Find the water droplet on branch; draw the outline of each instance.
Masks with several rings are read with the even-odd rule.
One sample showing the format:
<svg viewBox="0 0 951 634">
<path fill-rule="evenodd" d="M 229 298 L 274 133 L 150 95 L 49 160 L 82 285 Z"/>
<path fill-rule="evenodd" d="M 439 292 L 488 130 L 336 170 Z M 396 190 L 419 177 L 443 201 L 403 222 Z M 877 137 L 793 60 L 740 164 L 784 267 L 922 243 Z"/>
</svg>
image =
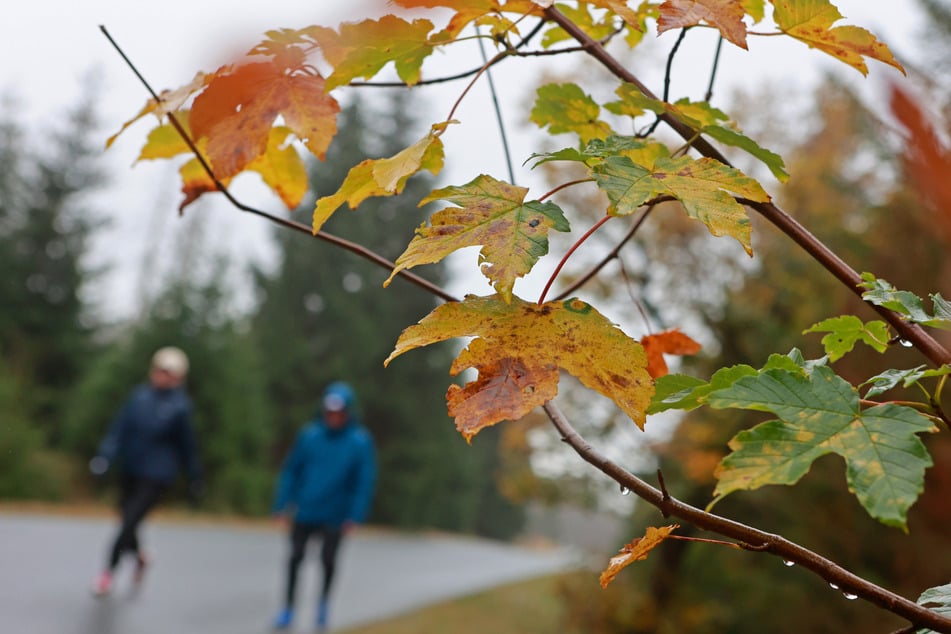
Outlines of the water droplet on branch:
<svg viewBox="0 0 951 634">
<path fill-rule="evenodd" d="M 837 584 L 830 582 L 829 585 L 832 589 L 838 590 L 839 588 L 839 586 Z"/>
<path fill-rule="evenodd" d="M 900 339 L 899 340 L 899 344 L 904 347 L 909 348 L 913 347 L 914 344 L 910 341 L 906 339 L 902 338 Z"/>
<path fill-rule="evenodd" d="M 620 492 L 622 496 L 627 496 L 631 494 L 631 490 L 625 486 L 621 485 L 620 488 Z"/>
<path fill-rule="evenodd" d="M 848 600 L 854 600 L 858 598 L 858 595 L 847 591 L 843 591 L 843 597 Z"/>
<path fill-rule="evenodd" d="M 783 564 L 787 567 L 791 567 L 795 566 L 795 562 L 788 560 L 784 559 L 783 562 Z"/>
</svg>

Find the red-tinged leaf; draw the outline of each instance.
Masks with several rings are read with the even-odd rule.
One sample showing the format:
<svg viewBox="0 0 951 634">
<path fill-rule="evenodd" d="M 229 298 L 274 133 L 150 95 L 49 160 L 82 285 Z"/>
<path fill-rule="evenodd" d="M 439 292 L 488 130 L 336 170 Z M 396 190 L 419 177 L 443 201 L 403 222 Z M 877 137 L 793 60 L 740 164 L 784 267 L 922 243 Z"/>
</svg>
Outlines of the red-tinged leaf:
<svg viewBox="0 0 951 634">
<path fill-rule="evenodd" d="M 148 114 L 154 114 L 160 118 L 179 109 L 191 95 L 203 88 L 213 79 L 214 75 L 198 72 L 190 83 L 174 90 L 164 90 L 159 95 L 159 100 L 149 99 L 136 116 L 125 122 L 120 130 L 109 138 L 106 143 L 107 150 L 111 146 L 117 137 L 131 125 Z"/>
<path fill-rule="evenodd" d="M 237 174 L 266 150 L 270 130 L 277 116 L 282 115 L 285 123 L 313 154 L 322 159 L 336 131 L 336 116 L 340 109 L 338 103 L 324 91 L 324 81 L 319 75 L 287 73 L 285 69 L 273 62 L 244 65 L 216 75 L 204 92 L 195 99 L 190 118 L 191 128 L 196 137 L 207 139 L 207 154 L 217 177 L 224 178 Z"/>
<path fill-rule="evenodd" d="M 498 355 L 507 355 L 506 351 L 497 347 L 491 349 L 483 339 L 476 339 L 455 359 L 450 373 L 456 375 L 463 370 L 470 367 L 478 370 L 478 378 L 462 387 L 455 384 L 450 385 L 446 395 L 449 415 L 455 419 L 456 428 L 469 442 L 484 427 L 505 420 L 517 421 L 534 409 L 557 396 L 558 368 L 555 364 L 527 365 L 524 360 L 508 356 L 495 357 Z M 496 412 L 490 419 L 485 416 L 487 411 Z"/>
<path fill-rule="evenodd" d="M 903 156 L 906 172 L 914 183 L 922 199 L 933 210 L 951 238 L 951 150 L 945 147 L 929 119 L 911 95 L 896 85 L 891 88 L 890 108 L 904 129 L 906 138 L 906 147 Z"/>
<path fill-rule="evenodd" d="M 298 152 L 290 143 L 291 130 L 283 125 L 271 129 L 266 151 L 248 165 L 247 170 L 259 173 L 266 185 L 272 189 L 289 209 L 294 209 L 300 204 L 308 189 L 308 179 L 305 166 Z"/>
<path fill-rule="evenodd" d="M 652 527 L 647 527 L 644 537 L 638 538 L 621 548 L 618 554 L 611 558 L 607 567 L 600 575 L 600 586 L 605 589 L 621 570 L 632 563 L 646 559 L 650 551 L 668 538 L 679 526 L 675 524 L 658 528 Z"/>
<path fill-rule="evenodd" d="M 575 376 L 586 386 L 613 400 L 641 428 L 645 421 L 645 410 L 653 394 L 653 383 L 646 371 L 647 360 L 642 346 L 610 322 L 589 304 L 576 299 L 541 304 L 529 303 L 515 297 L 509 302 L 498 295 L 479 297 L 469 295 L 463 301 L 440 305 L 417 324 L 405 329 L 384 365 L 409 350 L 455 337 L 476 337 L 453 364 L 451 371 L 454 375 L 470 367 L 480 369 L 476 385 L 467 385 L 463 394 L 451 389 L 447 395 L 452 408 L 463 416 L 460 426 L 469 437 L 480 429 L 507 419 L 519 412 L 525 412 L 557 394 L 558 373 L 553 369 L 561 368 Z M 506 399 L 496 404 L 490 396 L 503 386 Z"/>
<path fill-rule="evenodd" d="M 434 46 L 427 38 L 434 25 L 427 19 L 416 19 L 412 23 L 392 15 L 387 15 L 377 20 L 367 20 L 357 23 L 345 23 L 341 25 L 339 33 L 331 29 L 320 27 L 311 27 L 308 32 L 319 43 L 325 59 L 334 67 L 334 71 L 327 79 L 327 90 L 346 84 L 357 78 L 371 79 L 388 63 L 394 62 L 398 76 L 410 86 L 420 81 L 420 70 L 423 60 L 433 52 Z"/>
<path fill-rule="evenodd" d="M 395 268 L 385 285 L 401 270 L 424 264 L 438 262 L 457 250 L 472 246 L 482 246 L 480 253 L 480 269 L 503 298 L 510 299 L 515 281 L 529 272 L 538 260 L 548 252 L 548 234 L 550 230 L 569 231 L 569 224 L 561 209 L 552 202 L 523 201 L 529 189 L 512 185 L 482 174 L 466 185 L 449 187 L 434 191 L 421 201 L 420 205 L 436 200 L 447 200 L 461 206 L 439 211 L 431 217 L 429 226 L 421 225 L 404 253 L 397 259 Z"/>
<path fill-rule="evenodd" d="M 668 368 L 664 359 L 663 354 L 680 355 L 693 355 L 700 351 L 701 345 L 690 337 L 676 329 L 672 329 L 653 335 L 645 335 L 640 341 L 644 348 L 648 359 L 647 371 L 654 380 L 668 374 Z"/>
<path fill-rule="evenodd" d="M 857 26 L 831 26 L 843 17 L 835 6 L 828 0 L 770 0 L 774 6 L 773 17 L 781 31 L 811 46 L 837 58 L 860 71 L 863 75 L 867 75 L 868 70 L 863 57 L 867 57 L 881 61 L 905 72 L 901 64 L 895 59 L 887 46 L 876 39 L 874 35 L 865 29 Z"/>
<path fill-rule="evenodd" d="M 316 233 L 336 210 L 346 202 L 354 210 L 367 198 L 379 196 L 390 196 L 400 193 L 409 177 L 425 168 L 436 176 L 442 168 L 444 157 L 443 145 L 439 137 L 446 125 L 455 121 L 434 124 L 429 134 L 421 140 L 390 158 L 378 159 L 367 159 L 351 169 L 338 191 L 331 195 L 319 199 L 316 204 L 312 222 L 312 230 Z"/>
<path fill-rule="evenodd" d="M 668 0 L 659 7 L 660 15 L 657 25 L 659 34 L 669 30 L 693 26 L 704 22 L 717 28 L 724 38 L 741 48 L 747 49 L 746 37 L 747 29 L 743 21 L 745 11 L 742 0 Z"/>
</svg>

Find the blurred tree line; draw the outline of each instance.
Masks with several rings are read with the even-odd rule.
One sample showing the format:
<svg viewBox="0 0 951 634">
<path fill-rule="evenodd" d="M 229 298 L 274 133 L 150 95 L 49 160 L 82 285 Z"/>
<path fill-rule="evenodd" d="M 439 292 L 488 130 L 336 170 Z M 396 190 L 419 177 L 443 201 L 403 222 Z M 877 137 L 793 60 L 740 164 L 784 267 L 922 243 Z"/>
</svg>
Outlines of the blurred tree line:
<svg viewBox="0 0 951 634">
<path fill-rule="evenodd" d="M 468 447 L 446 414 L 443 392 L 453 350 L 436 346 L 398 362 L 387 372 L 381 366 L 403 328 L 423 317 L 434 305 L 434 298 L 397 278 L 388 290 L 380 288 L 387 272 L 347 252 L 302 234 L 261 224 L 262 232 L 272 231 L 279 255 L 274 269 L 255 268 L 250 274 L 256 299 L 251 310 L 236 315 L 224 276 L 231 263 L 219 257 L 197 268 L 204 244 L 193 238 L 177 246 L 172 270 L 130 323 L 108 324 L 82 301 L 84 288 L 96 283 L 97 275 L 87 264 L 89 243 L 103 216 L 85 205 L 104 175 L 96 160 L 102 146 L 92 98 L 77 105 L 61 130 L 39 143 L 29 138 L 9 106 L 0 115 L 0 338 L 0 499 L 76 499 L 96 494 L 84 469 L 113 415 L 133 385 L 145 379 L 150 356 L 161 345 L 178 345 L 192 361 L 188 387 L 196 408 L 195 420 L 207 476 L 209 509 L 260 515 L 269 510 L 276 469 L 299 428 L 316 412 L 322 388 L 332 380 L 347 380 L 358 390 L 362 417 L 376 439 L 380 474 L 372 522 L 410 528 L 438 528 L 506 538 L 521 528 L 521 510 L 498 492 L 499 436 L 488 432 Z M 414 141 L 414 105 L 400 92 L 372 102 L 353 101 L 340 113 L 340 131 L 324 162 L 311 165 L 312 190 L 316 196 L 336 190 L 351 167 L 369 156 L 391 155 Z M 409 196 L 370 200 L 355 214 L 329 222 L 325 229 L 395 259 L 429 211 L 413 205 L 435 185 L 418 177 L 408 184 Z M 313 198 L 294 213 L 308 224 Z M 445 282 L 446 270 L 429 266 L 435 282 Z"/>
</svg>

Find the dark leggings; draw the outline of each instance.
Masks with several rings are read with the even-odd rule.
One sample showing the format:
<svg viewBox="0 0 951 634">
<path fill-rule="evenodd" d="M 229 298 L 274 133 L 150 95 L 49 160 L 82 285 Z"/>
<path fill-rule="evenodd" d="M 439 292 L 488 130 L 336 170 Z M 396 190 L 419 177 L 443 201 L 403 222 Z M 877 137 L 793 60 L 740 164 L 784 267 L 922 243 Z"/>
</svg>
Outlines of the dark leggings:
<svg viewBox="0 0 951 634">
<path fill-rule="evenodd" d="M 291 529 L 291 553 L 289 561 L 287 581 L 286 606 L 290 608 L 294 605 L 299 567 L 304 558 L 307 543 L 312 535 L 318 535 L 322 538 L 321 555 L 321 560 L 323 568 L 323 580 L 320 597 L 323 602 L 328 598 L 334 574 L 336 557 L 342 538 L 342 528 L 322 524 L 318 525 L 305 524 L 294 522 Z"/>
<path fill-rule="evenodd" d="M 114 570 L 118 564 L 121 556 L 128 551 L 140 557 L 140 550 L 137 530 L 140 524 L 147 514 L 158 502 L 162 494 L 166 488 L 165 484 L 150 480 L 127 475 L 123 475 L 120 482 L 120 492 L 119 507 L 121 515 L 121 526 L 112 548 L 109 560 L 109 569 Z"/>
</svg>

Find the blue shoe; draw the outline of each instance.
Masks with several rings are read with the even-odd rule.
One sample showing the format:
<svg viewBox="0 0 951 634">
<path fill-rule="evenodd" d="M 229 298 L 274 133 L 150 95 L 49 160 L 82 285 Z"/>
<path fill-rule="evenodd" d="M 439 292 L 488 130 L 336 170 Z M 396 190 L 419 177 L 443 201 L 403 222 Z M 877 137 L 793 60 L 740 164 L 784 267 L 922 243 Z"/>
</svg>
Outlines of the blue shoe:
<svg viewBox="0 0 951 634">
<path fill-rule="evenodd" d="M 293 619 L 293 610 L 290 608 L 284 608 L 276 617 L 273 624 L 273 628 L 276 630 L 285 630 L 290 626 Z"/>
<path fill-rule="evenodd" d="M 316 621 L 316 626 L 317 632 L 325 632 L 327 628 L 328 623 L 329 605 L 327 599 L 323 599 L 318 603 Z"/>
</svg>

